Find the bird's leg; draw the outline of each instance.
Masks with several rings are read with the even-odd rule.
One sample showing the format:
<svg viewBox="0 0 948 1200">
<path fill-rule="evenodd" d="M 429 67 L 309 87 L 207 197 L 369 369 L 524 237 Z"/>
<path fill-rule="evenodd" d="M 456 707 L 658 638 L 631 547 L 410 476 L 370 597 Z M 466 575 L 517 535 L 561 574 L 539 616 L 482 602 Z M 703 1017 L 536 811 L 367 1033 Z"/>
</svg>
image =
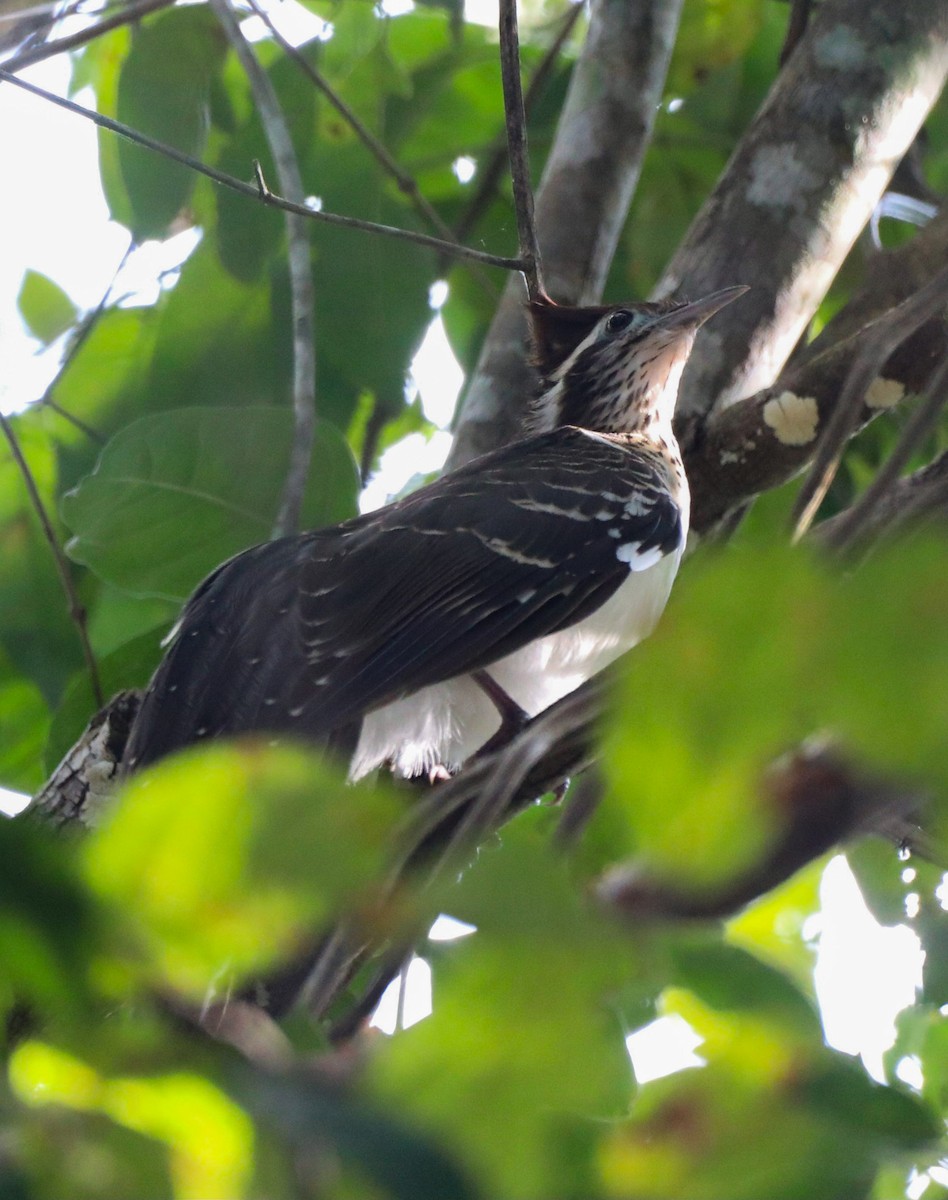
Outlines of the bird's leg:
<svg viewBox="0 0 948 1200">
<path fill-rule="evenodd" d="M 531 719 L 529 714 L 509 696 L 507 692 L 499 685 L 486 670 L 473 671 L 471 677 L 484 692 L 497 710 L 501 719 L 500 727 L 479 749 L 478 754 L 492 751 L 508 743 Z"/>
</svg>

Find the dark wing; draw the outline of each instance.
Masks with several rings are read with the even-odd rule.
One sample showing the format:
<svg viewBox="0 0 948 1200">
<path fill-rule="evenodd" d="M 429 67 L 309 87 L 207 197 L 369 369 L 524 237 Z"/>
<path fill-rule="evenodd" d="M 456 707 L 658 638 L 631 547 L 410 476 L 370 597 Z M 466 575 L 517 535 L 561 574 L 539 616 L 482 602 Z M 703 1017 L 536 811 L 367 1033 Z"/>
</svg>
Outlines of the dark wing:
<svg viewBox="0 0 948 1200">
<path fill-rule="evenodd" d="M 320 741 L 357 724 L 363 713 L 424 686 L 486 666 L 531 641 L 575 623 L 604 603 L 633 570 L 679 548 L 682 535 L 680 510 L 668 493 L 662 466 L 655 456 L 576 429 L 563 428 L 517 442 L 486 456 L 381 511 L 331 529 L 254 548 L 226 564 L 207 580 L 187 605 L 177 637 L 153 683 L 131 738 L 129 754 L 137 766 L 197 738 L 257 729 L 292 732 Z"/>
</svg>

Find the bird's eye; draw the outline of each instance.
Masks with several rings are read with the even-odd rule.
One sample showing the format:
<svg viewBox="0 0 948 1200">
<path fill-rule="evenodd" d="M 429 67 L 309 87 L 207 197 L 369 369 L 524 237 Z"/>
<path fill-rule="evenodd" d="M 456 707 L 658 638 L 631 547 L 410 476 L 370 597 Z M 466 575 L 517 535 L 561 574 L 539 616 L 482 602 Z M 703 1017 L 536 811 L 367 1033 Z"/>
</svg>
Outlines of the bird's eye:
<svg viewBox="0 0 948 1200">
<path fill-rule="evenodd" d="M 633 320 L 633 314 L 626 310 L 618 310 L 610 315 L 605 326 L 606 332 L 613 334 L 621 332 L 629 327 Z"/>
</svg>

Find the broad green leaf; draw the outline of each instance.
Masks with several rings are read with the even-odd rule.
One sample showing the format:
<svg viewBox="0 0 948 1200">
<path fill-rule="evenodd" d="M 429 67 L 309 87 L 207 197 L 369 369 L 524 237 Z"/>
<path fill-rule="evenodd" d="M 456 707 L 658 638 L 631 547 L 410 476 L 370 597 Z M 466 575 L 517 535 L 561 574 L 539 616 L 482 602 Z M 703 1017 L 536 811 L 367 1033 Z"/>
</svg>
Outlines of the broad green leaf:
<svg viewBox="0 0 948 1200">
<path fill-rule="evenodd" d="M 793 985 L 787 976 L 746 951 L 712 937 L 686 936 L 673 940 L 671 946 L 672 980 L 676 985 L 688 988 L 714 1010 L 745 1012 L 761 1015 L 770 1014 L 788 1029 L 797 1029 L 818 1038 L 820 1034 L 819 1018 L 814 1004 Z"/>
<path fill-rule="evenodd" d="M 118 434 L 103 452 L 95 472 L 62 499 L 63 516 L 75 534 L 68 546 L 69 554 L 111 582 L 131 592 L 181 599 L 215 566 L 243 548 L 267 539 L 277 512 L 288 464 L 293 432 L 293 415 L 286 409 L 243 409 L 238 415 L 227 409 L 189 408 L 143 418 Z M 303 521 L 308 527 L 329 524 L 353 514 L 358 479 L 351 454 L 341 436 L 327 423 L 318 426 L 310 476 L 303 507 Z"/>
<path fill-rule="evenodd" d="M 253 1128 L 248 1116 L 208 1079 L 193 1072 L 107 1078 L 86 1061 L 38 1039 L 28 1039 L 14 1050 L 10 1064 L 10 1080 L 15 1093 L 27 1104 L 37 1106 L 57 1105 L 82 1113 L 96 1113 L 129 1130 L 165 1145 L 170 1156 L 170 1174 L 176 1197 L 244 1196 L 252 1158 Z M 146 1176 L 145 1184 L 158 1182 Z"/>
<path fill-rule="evenodd" d="M 119 428 L 145 411 L 142 399 L 143 385 L 151 355 L 158 312 L 153 309 L 110 309 L 100 316 L 56 383 L 52 397 L 63 410 L 93 431 L 93 437 L 61 415 L 51 411 L 45 413 L 45 427 L 60 449 L 61 487 L 68 488 L 91 469 L 104 441 Z"/>
<path fill-rule="evenodd" d="M 704 1069 L 686 1071 L 644 1086 L 636 1099 L 631 1120 L 603 1138 L 601 1161 L 605 1194 L 618 1197 L 647 1196 L 656 1200 L 819 1200 L 866 1196 L 879 1164 L 925 1146 L 937 1136 L 939 1122 L 915 1097 L 872 1083 L 859 1065 L 814 1048 L 810 1059 L 800 1054 L 776 1067 L 773 1080 L 756 1077 L 723 1054 Z"/>
<path fill-rule="evenodd" d="M 66 292 L 52 280 L 36 271 L 28 269 L 24 274 L 17 302 L 22 317 L 30 332 L 45 345 L 51 342 L 75 323 L 78 311 Z"/>
<path fill-rule="evenodd" d="M 800 551 L 736 547 L 686 567 L 658 632 L 629 658 L 605 732 L 605 766 L 610 798 L 593 823 L 591 843 L 614 857 L 634 853 L 683 888 L 701 888 L 743 875 L 778 840 L 790 817 L 761 783 L 768 763 L 815 732 L 829 733 L 862 770 L 944 786 L 948 780 L 943 731 L 948 725 L 948 630 L 938 614 L 944 613 L 944 546 L 936 541 L 917 541 L 884 548 L 851 575 L 813 561 Z M 919 630 L 925 630 L 925 653 L 918 653 Z"/>
<path fill-rule="evenodd" d="M 316 755 L 251 739 L 235 745 L 220 744 L 173 757 L 134 777 L 117 796 L 113 817 L 85 843 L 86 874 L 93 891 L 124 913 L 137 943 L 146 979 L 201 1000 L 209 987 L 226 990 L 229 981 L 273 964 L 307 946 L 334 914 L 370 899 L 388 858 L 401 805 L 379 787 L 346 785 L 341 775 Z"/>
<path fill-rule="evenodd" d="M 121 122 L 200 159 L 207 134 L 210 80 L 221 65 L 226 46 L 224 34 L 210 10 L 202 6 L 174 8 L 141 25 L 135 32 L 118 80 L 116 114 Z M 195 173 L 121 138 L 118 151 L 123 180 L 131 208 L 131 229 L 136 241 L 163 236 L 187 202 L 194 185 Z"/>
<path fill-rule="evenodd" d="M 674 94 L 691 91 L 696 81 L 704 80 L 708 74 L 741 58 L 759 32 L 765 6 L 760 0 L 689 0 L 684 7 L 675 48 L 669 68 L 668 89 Z"/>
<path fill-rule="evenodd" d="M 613 1002 L 616 992 L 636 971 L 630 945 L 607 923 L 587 909 L 548 845 L 508 835 L 501 849 L 484 850 L 458 886 L 440 898 L 447 912 L 478 925 L 478 933 L 445 950 L 436 984 L 434 1015 L 394 1038 L 375 1063 L 375 1084 L 379 1095 L 433 1131 L 464 1160 L 477 1165 L 486 1194 L 512 1196 L 587 1195 L 594 1122 L 624 1112 L 634 1083 Z"/>
<path fill-rule="evenodd" d="M 182 268 L 181 278 L 161 307 L 154 350 L 145 387 L 145 403 L 151 411 L 189 405 L 265 405 L 285 402 L 291 394 L 292 352 L 289 321 L 276 319 L 276 289 L 266 277 L 251 284 L 239 282 L 223 268 L 214 247 L 206 238 Z"/>
<path fill-rule="evenodd" d="M 7 1011 L 12 1002 L 54 1009 L 62 1020 L 70 1021 L 88 1015 L 90 1000 L 90 960 L 102 926 L 96 903 L 84 887 L 72 861 L 69 844 L 22 818 L 0 821 L 0 1007 Z"/>
</svg>

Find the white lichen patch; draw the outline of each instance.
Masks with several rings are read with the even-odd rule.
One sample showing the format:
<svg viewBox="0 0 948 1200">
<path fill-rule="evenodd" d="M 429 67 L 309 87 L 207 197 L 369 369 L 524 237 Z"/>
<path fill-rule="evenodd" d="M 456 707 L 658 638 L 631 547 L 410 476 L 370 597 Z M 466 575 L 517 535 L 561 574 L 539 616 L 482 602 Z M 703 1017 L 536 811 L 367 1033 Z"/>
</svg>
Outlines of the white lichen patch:
<svg viewBox="0 0 948 1200">
<path fill-rule="evenodd" d="M 747 196 L 752 203 L 769 208 L 791 208 L 801 211 L 804 206 L 804 196 L 820 186 L 821 178 L 798 157 L 794 143 L 786 142 L 779 145 L 763 146 L 757 152 L 752 162 Z"/>
<path fill-rule="evenodd" d="M 905 390 L 902 384 L 896 381 L 877 377 L 866 392 L 865 402 L 868 407 L 874 409 L 890 409 L 899 403 L 905 394 Z"/>
<path fill-rule="evenodd" d="M 786 445 L 796 446 L 808 444 L 816 437 L 819 420 L 817 401 L 812 397 L 799 396 L 789 391 L 785 391 L 765 404 L 762 413 L 764 422 L 771 428 L 779 441 Z"/>
</svg>

